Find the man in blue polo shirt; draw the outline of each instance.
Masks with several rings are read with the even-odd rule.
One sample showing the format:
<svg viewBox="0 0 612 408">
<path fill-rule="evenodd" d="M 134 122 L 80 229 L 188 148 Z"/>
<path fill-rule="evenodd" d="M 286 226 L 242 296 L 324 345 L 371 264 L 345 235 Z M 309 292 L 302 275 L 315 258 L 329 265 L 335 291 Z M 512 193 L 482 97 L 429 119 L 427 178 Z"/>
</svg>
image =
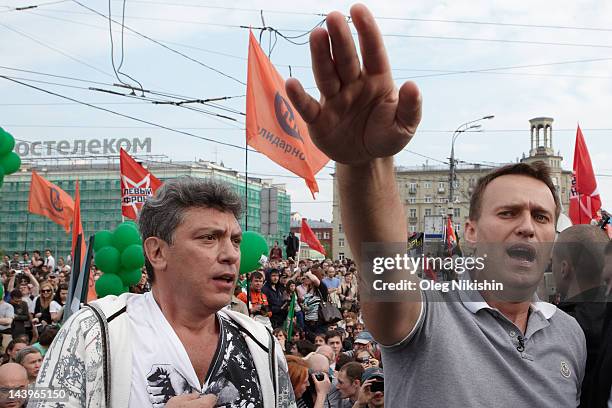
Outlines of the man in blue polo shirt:
<svg viewBox="0 0 612 408">
<path fill-rule="evenodd" d="M 471 197 L 469 220 L 465 226 L 464 241 L 481 257 L 489 255 L 482 269 L 462 277 L 480 282 L 494 278 L 503 285 L 504 291 L 452 291 L 419 290 L 420 280 L 406 270 L 388 270 L 385 275 L 416 287 L 402 298 L 383 302 L 365 296 L 371 288 L 373 271 L 361 270 L 359 287 L 364 321 L 377 342 L 382 345 L 385 371 L 385 401 L 388 406 L 441 407 L 577 407 L 586 356 L 584 335 L 575 320 L 552 305 L 540 301 L 533 296 L 550 258 L 550 244 L 554 241 L 556 222 L 560 212 L 560 203 L 546 165 L 519 163 L 493 171 L 479 181 Z M 421 117 L 421 95 L 415 84 L 407 82 L 398 89 L 393 80 L 381 34 L 371 13 L 361 4 L 351 8 L 351 17 L 359 39 L 361 62 L 345 17 L 335 11 L 327 16 L 327 30 L 319 27 L 311 32 L 310 43 L 314 75 L 321 97 L 319 102 L 307 94 L 296 79 L 289 79 L 286 86 L 290 99 L 308 125 L 309 133 L 317 147 L 337 163 L 336 171 L 343 226 L 358 264 L 365 260 L 362 243 L 406 243 L 408 234 L 404 209 L 395 179 L 393 155 L 401 151 L 414 136 Z"/>
</svg>

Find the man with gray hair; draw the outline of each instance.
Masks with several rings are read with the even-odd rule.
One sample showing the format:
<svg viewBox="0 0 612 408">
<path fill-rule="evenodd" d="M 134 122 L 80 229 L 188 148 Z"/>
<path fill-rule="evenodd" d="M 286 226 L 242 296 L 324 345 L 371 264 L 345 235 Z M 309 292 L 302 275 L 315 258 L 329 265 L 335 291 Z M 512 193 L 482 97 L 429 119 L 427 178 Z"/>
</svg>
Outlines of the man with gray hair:
<svg viewBox="0 0 612 408">
<path fill-rule="evenodd" d="M 241 212 L 241 199 L 228 185 L 210 180 L 182 177 L 169 180 L 144 204 L 139 217 L 139 226 L 142 237 L 147 271 L 152 290 L 142 295 L 124 294 L 118 297 L 108 296 L 92 303 L 67 320 L 47 354 L 36 386 L 68 389 L 69 401 L 66 407 L 161 408 L 230 406 L 275 407 L 295 407 L 295 401 L 282 349 L 270 331 L 248 317 L 225 308 L 230 302 L 239 270 L 242 231 L 238 222 Z M 52 402 L 38 402 L 34 407 L 53 407 Z"/>
<path fill-rule="evenodd" d="M 15 362 L 23 366 L 26 370 L 28 377 L 28 382 L 31 384 L 35 382 L 40 369 L 42 364 L 43 359 L 40 351 L 33 347 L 26 347 L 18 352 L 15 357 Z"/>
</svg>

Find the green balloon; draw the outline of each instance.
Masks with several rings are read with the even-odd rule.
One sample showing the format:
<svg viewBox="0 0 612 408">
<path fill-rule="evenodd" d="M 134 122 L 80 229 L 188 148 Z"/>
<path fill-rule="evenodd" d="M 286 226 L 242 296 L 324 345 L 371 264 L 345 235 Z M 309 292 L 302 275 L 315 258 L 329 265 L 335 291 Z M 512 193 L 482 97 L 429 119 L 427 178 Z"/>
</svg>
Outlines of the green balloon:
<svg viewBox="0 0 612 408">
<path fill-rule="evenodd" d="M 117 275 L 105 273 L 97 280 L 95 284 L 95 289 L 99 299 L 108 295 L 119 295 L 123 292 L 124 286 L 122 280 Z"/>
<path fill-rule="evenodd" d="M 134 244 L 138 244 L 142 245 L 141 237 L 137 229 L 133 227 L 133 225 L 122 223 L 117 227 L 113 233 L 113 244 L 118 250 L 122 252 L 127 247 Z"/>
<path fill-rule="evenodd" d="M 139 244 L 131 245 L 124 249 L 121 255 L 121 260 L 122 266 L 124 270 L 130 270 L 142 268 L 145 260 L 142 246 Z"/>
<path fill-rule="evenodd" d="M 135 221 L 131 220 L 127 220 L 129 221 L 125 221 L 121 224 L 125 225 L 129 225 L 132 226 L 138 230 L 138 225 Z"/>
<path fill-rule="evenodd" d="M 241 256 L 239 273 L 244 274 L 257 269 L 261 266 L 259 262 L 261 256 L 268 253 L 268 246 L 263 236 L 253 231 L 245 231 L 242 236 L 242 240 L 240 246 Z"/>
<path fill-rule="evenodd" d="M 131 285 L 136 285 L 140 280 L 142 276 L 142 273 L 140 268 L 139 268 L 127 271 L 122 271 L 120 275 L 119 275 L 124 285 L 129 287 Z"/>
<path fill-rule="evenodd" d="M 0 157 L 0 163 L 2 166 L 5 174 L 11 174 L 15 172 L 20 168 L 21 164 L 21 159 L 17 153 L 13 152 L 9 152 L 8 154 Z"/>
<path fill-rule="evenodd" d="M 7 132 L 0 128 L 0 156 L 3 156 L 10 152 L 14 149 L 15 144 L 15 140 L 11 134 Z"/>
<path fill-rule="evenodd" d="M 102 248 L 98 251 L 96 251 L 94 259 L 96 266 L 100 269 L 106 274 L 118 274 L 120 270 L 120 254 L 118 250 L 113 246 L 107 246 Z"/>
<path fill-rule="evenodd" d="M 108 246 L 112 246 L 113 236 L 113 232 L 106 230 L 102 230 L 95 233 L 94 244 L 94 250 L 96 253 L 103 248 Z"/>
</svg>

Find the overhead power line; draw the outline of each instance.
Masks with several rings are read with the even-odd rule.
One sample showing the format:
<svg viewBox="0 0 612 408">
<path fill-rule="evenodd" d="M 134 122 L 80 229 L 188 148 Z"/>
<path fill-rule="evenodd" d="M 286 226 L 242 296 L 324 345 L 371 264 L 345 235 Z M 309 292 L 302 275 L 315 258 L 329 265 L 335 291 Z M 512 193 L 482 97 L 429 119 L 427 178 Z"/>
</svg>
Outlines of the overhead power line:
<svg viewBox="0 0 612 408">
<path fill-rule="evenodd" d="M 230 79 L 243 85 L 246 85 L 246 83 L 237 78 L 225 73 L 220 70 L 200 61 L 170 47 L 152 38 L 133 29 L 128 26 L 123 24 L 122 27 L 127 30 L 162 47 L 193 62 L 194 62 L 225 77 Z M 72 0 L 77 4 L 93 13 L 98 15 L 106 19 L 107 18 L 111 21 L 116 24 L 121 24 L 111 18 L 111 16 L 107 16 L 100 12 L 92 8 L 91 8 L 76 0 Z"/>
</svg>

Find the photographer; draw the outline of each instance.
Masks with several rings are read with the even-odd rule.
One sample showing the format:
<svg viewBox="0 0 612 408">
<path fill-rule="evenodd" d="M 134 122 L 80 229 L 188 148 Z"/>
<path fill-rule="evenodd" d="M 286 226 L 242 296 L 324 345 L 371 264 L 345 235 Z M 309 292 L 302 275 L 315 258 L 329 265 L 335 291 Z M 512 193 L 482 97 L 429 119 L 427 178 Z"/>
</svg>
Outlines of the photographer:
<svg viewBox="0 0 612 408">
<path fill-rule="evenodd" d="M 264 279 L 262 272 L 256 271 L 250 275 L 250 299 L 247 299 L 247 294 L 243 292 L 238 295 L 239 299 L 249 306 L 249 310 L 252 318 L 257 321 L 272 329 L 270 318 L 271 314 L 267 296 L 262 291 Z"/>
<path fill-rule="evenodd" d="M 352 408 L 380 408 L 384 407 L 384 374 L 381 369 L 372 367 L 374 368 L 368 368 L 363 374 L 361 378 L 362 385 L 359 392 L 359 396 Z"/>
<path fill-rule="evenodd" d="M 331 384 L 328 372 L 329 370 L 329 362 L 327 358 L 320 354 L 312 353 L 304 358 L 309 368 L 309 385 L 301 397 L 297 401 L 297 408 L 325 408 L 329 407 L 328 394 L 331 389 Z"/>
</svg>

